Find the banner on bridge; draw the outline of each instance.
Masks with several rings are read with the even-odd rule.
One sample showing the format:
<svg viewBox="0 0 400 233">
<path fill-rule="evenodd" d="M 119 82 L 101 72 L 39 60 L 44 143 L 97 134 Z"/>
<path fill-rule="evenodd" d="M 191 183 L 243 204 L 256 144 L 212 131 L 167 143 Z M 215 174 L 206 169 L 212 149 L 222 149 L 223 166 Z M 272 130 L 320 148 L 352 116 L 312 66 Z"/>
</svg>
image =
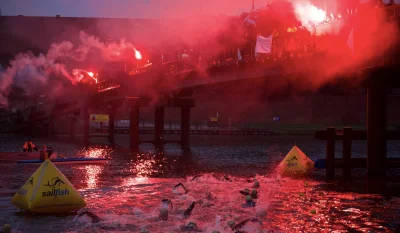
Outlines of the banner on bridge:
<svg viewBox="0 0 400 233">
<path fill-rule="evenodd" d="M 90 117 L 90 121 L 93 122 L 108 122 L 109 120 L 109 115 L 93 114 L 91 114 Z"/>
<path fill-rule="evenodd" d="M 218 122 L 218 117 L 211 117 L 210 120 L 212 122 Z"/>
</svg>

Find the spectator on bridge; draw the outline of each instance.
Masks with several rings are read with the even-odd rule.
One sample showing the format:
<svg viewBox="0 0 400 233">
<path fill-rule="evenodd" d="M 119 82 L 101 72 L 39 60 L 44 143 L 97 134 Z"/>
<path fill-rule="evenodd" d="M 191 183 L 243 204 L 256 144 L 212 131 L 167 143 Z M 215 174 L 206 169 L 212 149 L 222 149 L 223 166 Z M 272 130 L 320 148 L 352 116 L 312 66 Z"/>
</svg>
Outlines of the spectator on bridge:
<svg viewBox="0 0 400 233">
<path fill-rule="evenodd" d="M 189 57 L 189 55 L 187 51 L 185 49 L 184 51 L 181 55 L 181 58 L 184 59 L 188 59 Z"/>
<path fill-rule="evenodd" d="M 27 140 L 29 141 L 26 141 L 23 147 L 23 151 L 25 152 L 29 152 L 38 151 L 38 150 L 34 144 L 33 144 L 31 140 Z"/>
</svg>

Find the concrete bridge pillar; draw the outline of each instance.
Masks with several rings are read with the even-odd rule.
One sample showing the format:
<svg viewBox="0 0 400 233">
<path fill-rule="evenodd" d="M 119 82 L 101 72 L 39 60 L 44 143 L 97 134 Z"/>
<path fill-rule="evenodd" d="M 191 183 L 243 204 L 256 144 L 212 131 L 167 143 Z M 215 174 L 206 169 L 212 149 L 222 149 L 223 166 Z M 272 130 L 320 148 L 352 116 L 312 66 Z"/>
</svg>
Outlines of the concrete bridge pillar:
<svg viewBox="0 0 400 233">
<path fill-rule="evenodd" d="M 89 146 L 89 121 L 90 119 L 89 110 L 88 106 L 84 106 L 86 107 L 83 107 L 83 131 L 84 135 L 83 139 L 84 143 L 85 146 Z"/>
<path fill-rule="evenodd" d="M 137 105 L 131 105 L 129 108 L 129 118 L 130 122 L 129 129 L 129 136 L 130 148 L 138 148 L 140 143 L 139 138 L 139 119 L 140 107 Z"/>
<path fill-rule="evenodd" d="M 384 85 L 377 78 L 372 78 L 375 79 L 367 89 L 367 164 L 368 180 L 384 180 L 386 173 L 386 141 L 387 119 L 387 90 Z"/>
<path fill-rule="evenodd" d="M 51 138 L 54 134 L 54 119 L 52 115 L 49 120 L 48 126 L 47 129 L 47 134 L 48 138 Z"/>
<path fill-rule="evenodd" d="M 75 117 L 73 117 L 69 119 L 69 137 L 71 141 L 75 140 L 75 127 L 77 120 Z"/>
<path fill-rule="evenodd" d="M 190 124 L 191 126 L 190 117 L 190 107 L 181 107 L 181 146 L 184 150 L 185 149 L 190 147 Z"/>
<path fill-rule="evenodd" d="M 163 147 L 165 143 L 164 136 L 164 107 L 162 106 L 157 106 L 155 109 L 155 133 L 154 146 L 157 147 Z"/>
<path fill-rule="evenodd" d="M 108 135 L 109 142 L 111 145 L 115 145 L 115 118 L 117 110 L 116 108 L 112 107 L 109 110 L 109 137 Z"/>
</svg>

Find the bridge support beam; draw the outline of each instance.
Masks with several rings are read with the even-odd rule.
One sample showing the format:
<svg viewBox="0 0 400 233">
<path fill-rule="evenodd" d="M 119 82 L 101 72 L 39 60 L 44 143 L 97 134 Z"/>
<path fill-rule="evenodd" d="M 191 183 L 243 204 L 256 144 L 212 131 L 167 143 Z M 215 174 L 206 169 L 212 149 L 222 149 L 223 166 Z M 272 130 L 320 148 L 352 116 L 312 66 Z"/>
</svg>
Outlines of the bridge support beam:
<svg viewBox="0 0 400 233">
<path fill-rule="evenodd" d="M 133 105 L 129 107 L 129 121 L 130 119 L 129 128 L 129 136 L 130 148 L 138 148 L 140 143 L 139 138 L 139 119 L 140 107 L 137 105 Z"/>
<path fill-rule="evenodd" d="M 47 130 L 47 137 L 49 138 L 53 137 L 54 133 L 54 117 L 52 116 L 50 116 L 48 125 Z"/>
<path fill-rule="evenodd" d="M 387 96 L 386 89 L 377 77 L 373 77 L 374 81 L 372 83 L 367 89 L 367 170 L 368 174 L 367 176 L 369 180 L 384 181 L 386 174 L 386 148 L 387 112 Z"/>
<path fill-rule="evenodd" d="M 157 147 L 163 147 L 165 143 L 164 136 L 164 107 L 158 106 L 156 107 L 155 108 L 155 133 L 154 146 Z"/>
<path fill-rule="evenodd" d="M 109 134 L 108 136 L 109 142 L 113 147 L 115 144 L 115 117 L 117 109 L 113 107 L 109 110 Z"/>
<path fill-rule="evenodd" d="M 89 122 L 90 118 L 88 106 L 85 106 L 83 109 L 83 134 L 84 134 L 83 138 L 84 144 L 85 146 L 89 146 Z"/>
<path fill-rule="evenodd" d="M 71 141 L 75 140 L 75 126 L 77 121 L 76 118 L 70 118 L 69 121 L 69 137 Z"/>
<path fill-rule="evenodd" d="M 191 126 L 190 117 L 190 107 L 181 107 L 181 148 L 184 149 L 189 148 L 190 146 L 190 124 Z"/>
</svg>

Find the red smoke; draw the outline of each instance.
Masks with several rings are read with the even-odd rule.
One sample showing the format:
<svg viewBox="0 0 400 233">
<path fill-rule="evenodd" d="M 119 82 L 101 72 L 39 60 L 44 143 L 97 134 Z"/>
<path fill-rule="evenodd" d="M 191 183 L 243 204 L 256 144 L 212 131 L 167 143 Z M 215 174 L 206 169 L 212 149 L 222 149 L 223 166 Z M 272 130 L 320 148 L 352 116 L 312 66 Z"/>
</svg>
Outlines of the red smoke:
<svg viewBox="0 0 400 233">
<path fill-rule="evenodd" d="M 367 8 L 358 11 L 342 22 L 338 22 L 330 25 L 335 26 L 340 26 L 335 34 L 326 34 L 315 37 L 315 40 L 318 52 L 324 54 L 324 59 L 318 60 L 318 76 L 316 84 L 321 84 L 334 78 L 339 75 L 348 73 L 353 69 L 359 69 L 368 66 L 370 61 L 380 59 L 384 56 L 388 49 L 395 45 L 398 37 L 398 28 L 395 22 L 389 18 L 384 8 Z"/>
<path fill-rule="evenodd" d="M 29 83 L 44 84 L 55 74 L 61 76 L 74 83 L 75 79 L 59 60 L 68 58 L 82 64 L 84 70 L 92 70 L 97 71 L 106 66 L 106 61 L 120 61 L 130 57 L 132 62 L 135 56 L 139 59 L 138 50 L 142 51 L 143 61 L 160 59 L 162 53 L 171 60 L 175 60 L 183 51 L 197 53 L 201 53 L 201 62 L 217 61 L 223 58 L 236 58 L 237 50 L 244 32 L 241 18 L 234 17 L 204 15 L 197 17 L 190 17 L 185 19 L 167 20 L 150 25 L 138 24 L 134 26 L 132 22 L 112 21 L 121 27 L 112 27 L 101 20 L 94 22 L 99 30 L 94 37 L 82 32 L 79 37 L 79 43 L 74 43 L 67 41 L 52 44 L 47 54 L 38 56 L 31 54 L 17 55 L 5 72 L 0 72 L 0 99 L 7 95 L 7 91 L 11 85 L 15 84 L 27 90 L 31 90 Z M 295 68 L 306 71 L 313 71 L 313 77 L 302 77 L 317 87 L 351 69 L 355 68 L 376 57 L 380 57 L 395 41 L 398 34 L 396 26 L 392 22 L 388 22 L 382 8 L 371 8 L 357 11 L 357 15 L 353 15 L 347 20 L 343 19 L 344 25 L 335 35 L 329 34 L 318 36 L 297 32 L 297 39 L 302 37 L 315 42 L 317 51 L 323 54 L 315 60 L 313 65 L 307 64 L 300 64 Z M 291 3 L 287 1 L 276 1 L 272 6 L 272 10 L 264 13 L 257 20 L 257 32 L 265 36 L 269 36 L 275 28 L 279 31 L 279 38 L 283 40 L 290 37 L 286 31 L 288 27 L 320 22 L 325 12 L 315 7 L 306 1 Z M 162 84 L 168 87 L 173 87 L 181 82 L 181 77 L 171 77 Z M 109 43 L 104 42 L 105 38 L 117 38 L 128 38 Z M 258 87 L 254 87 L 255 92 L 263 92 Z M 199 64 L 199 60 L 192 60 L 193 65 Z M 88 58 L 94 58 L 95 62 L 90 62 Z M 350 35 L 355 37 L 349 40 Z"/>
</svg>

